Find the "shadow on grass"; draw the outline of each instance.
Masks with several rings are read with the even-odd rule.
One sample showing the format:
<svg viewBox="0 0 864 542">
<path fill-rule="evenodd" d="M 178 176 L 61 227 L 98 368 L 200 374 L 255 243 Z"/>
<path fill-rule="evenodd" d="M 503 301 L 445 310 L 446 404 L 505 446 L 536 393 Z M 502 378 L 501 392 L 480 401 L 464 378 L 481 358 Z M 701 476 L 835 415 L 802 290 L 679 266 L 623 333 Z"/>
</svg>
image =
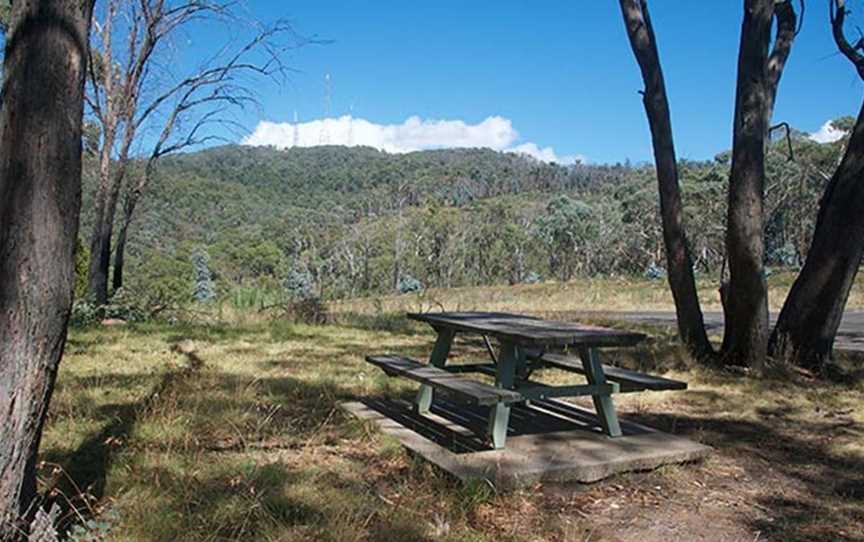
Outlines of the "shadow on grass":
<svg viewBox="0 0 864 542">
<path fill-rule="evenodd" d="M 274 538 L 274 533 L 284 533 L 288 540 L 425 540 L 425 525 L 404 521 L 405 515 L 379 514 L 377 497 L 369 494 L 368 480 L 352 470 L 344 474 L 327 470 L 316 464 L 291 461 L 310 445 L 335 445 L 353 429 L 336 405 L 349 394 L 331 381 L 305 381 L 289 377 L 253 378 L 228 373 L 206 366 L 165 374 L 148 397 L 135 403 L 103 405 L 95 416 L 108 422 L 72 452 L 46 455 L 46 460 L 61 466 L 69 478 L 58 482 L 58 488 L 72 496 L 80 490 L 98 501 L 123 497 L 113 487 L 132 492 L 122 505 L 123 523 L 120 530 L 150 540 L 254 540 Z M 134 385 L 141 375 L 105 375 L 101 381 L 117 387 Z M 94 509 L 81 494 L 69 521 L 89 518 Z"/>
<path fill-rule="evenodd" d="M 864 492 L 864 457 L 839 454 L 831 449 L 830 440 L 850 430 L 859 439 L 864 438 L 864 431 L 849 420 L 829 420 L 818 422 L 790 419 L 791 412 L 785 408 L 762 409 L 759 413 L 764 421 L 757 422 L 712 417 L 709 406 L 705 411 L 705 417 L 667 414 L 628 414 L 628 419 L 662 430 L 696 438 L 720 450 L 723 455 L 744 458 L 740 463 L 755 485 L 771 484 L 771 478 L 766 478 L 766 473 L 773 471 L 803 484 L 804 491 L 770 494 L 770 489 L 755 500 L 767 512 L 768 518 L 746 519 L 752 529 L 773 540 L 795 541 L 832 540 L 864 541 L 864 507 L 862 503 Z M 727 409 L 720 401 L 711 401 L 720 409 Z"/>
<path fill-rule="evenodd" d="M 346 312 L 334 317 L 334 323 L 369 331 L 382 331 L 395 334 L 408 335 L 414 335 L 429 327 L 412 320 L 408 319 L 404 313 L 387 313 L 369 314 Z"/>
</svg>

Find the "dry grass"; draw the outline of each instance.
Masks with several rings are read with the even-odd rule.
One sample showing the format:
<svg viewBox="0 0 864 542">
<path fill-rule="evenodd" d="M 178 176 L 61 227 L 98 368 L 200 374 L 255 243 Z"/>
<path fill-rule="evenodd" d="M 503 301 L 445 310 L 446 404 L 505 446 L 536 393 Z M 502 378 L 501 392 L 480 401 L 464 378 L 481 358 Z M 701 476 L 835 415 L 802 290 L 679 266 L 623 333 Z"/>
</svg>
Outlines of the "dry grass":
<svg viewBox="0 0 864 542">
<path fill-rule="evenodd" d="M 382 541 L 419 540 L 688 540 L 693 539 L 864 540 L 864 385 L 837 385 L 790 377 L 763 379 L 696 369 L 664 333 L 623 362 L 689 380 L 690 392 L 622 396 L 618 406 L 628 417 L 711 444 L 719 450 L 708 462 L 616 478 L 589 486 L 538 486 L 501 494 L 484 485 L 465 487 L 405 454 L 395 442 L 341 413 L 339 400 L 373 394 L 394 394 L 411 390 L 411 384 L 389 380 L 362 360 L 370 351 L 397 351 L 421 357 L 431 349 L 432 333 L 398 315 L 371 312 L 363 315 L 340 315 L 340 324 L 317 327 L 258 321 L 200 326 L 139 325 L 72 332 L 44 438 L 40 475 L 44 487 L 76 504 L 72 522 L 95 516 L 110 522 L 109 540 L 137 541 L 294 540 Z M 540 306 L 552 311 L 548 286 L 455 291 L 446 308 L 495 308 L 518 311 Z M 620 291 L 617 303 L 638 292 L 610 282 L 590 284 L 599 292 Z M 456 355 L 473 349 L 462 344 Z M 644 302 L 656 302 L 650 290 Z"/>
<path fill-rule="evenodd" d="M 430 310 L 475 310 L 521 312 L 624 311 L 674 311 L 674 305 L 666 280 L 635 280 L 630 277 L 579 278 L 566 283 L 550 282 L 509 286 L 494 286 L 429 290 L 420 294 L 363 298 L 333 303 L 334 312 L 358 312 L 362 313 L 400 312 Z M 773 273 L 769 278 L 769 303 L 772 310 L 779 310 L 796 276 L 792 272 Z M 717 278 L 699 277 L 698 290 L 703 311 L 722 311 L 718 292 L 719 284 Z M 859 278 L 854 285 L 847 304 L 848 309 L 864 309 L 864 278 Z"/>
</svg>

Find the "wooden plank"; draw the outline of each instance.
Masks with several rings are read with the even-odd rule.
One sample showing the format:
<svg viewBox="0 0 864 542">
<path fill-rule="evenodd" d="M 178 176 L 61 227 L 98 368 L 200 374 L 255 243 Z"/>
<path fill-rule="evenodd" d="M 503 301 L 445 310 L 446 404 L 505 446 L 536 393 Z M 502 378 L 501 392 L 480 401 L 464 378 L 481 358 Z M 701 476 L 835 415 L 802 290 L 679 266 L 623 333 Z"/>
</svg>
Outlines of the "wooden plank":
<svg viewBox="0 0 864 542">
<path fill-rule="evenodd" d="M 607 379 L 622 384 L 622 392 L 648 390 L 654 391 L 675 390 L 687 390 L 687 382 L 675 380 L 618 367 L 604 364 L 602 368 Z M 538 359 L 543 363 L 582 374 L 586 374 L 581 361 L 577 358 L 561 354 L 544 354 Z"/>
<path fill-rule="evenodd" d="M 522 401 L 522 397 L 518 392 L 497 388 L 488 384 L 467 379 L 440 368 L 422 364 L 412 359 L 396 355 L 366 356 L 368 362 L 379 367 L 388 375 L 405 377 L 437 389 L 441 389 L 464 397 L 473 403 L 481 405 L 492 405 L 502 402 L 508 403 Z"/>
<path fill-rule="evenodd" d="M 529 316 L 503 313 L 477 312 L 442 312 L 440 313 L 409 313 L 406 317 L 419 321 L 425 322 L 437 329 L 451 329 L 464 332 L 495 336 L 500 339 L 526 346 L 563 346 L 567 345 L 598 346 L 633 346 L 646 338 L 644 334 L 628 332 L 584 324 L 546 320 Z"/>
</svg>

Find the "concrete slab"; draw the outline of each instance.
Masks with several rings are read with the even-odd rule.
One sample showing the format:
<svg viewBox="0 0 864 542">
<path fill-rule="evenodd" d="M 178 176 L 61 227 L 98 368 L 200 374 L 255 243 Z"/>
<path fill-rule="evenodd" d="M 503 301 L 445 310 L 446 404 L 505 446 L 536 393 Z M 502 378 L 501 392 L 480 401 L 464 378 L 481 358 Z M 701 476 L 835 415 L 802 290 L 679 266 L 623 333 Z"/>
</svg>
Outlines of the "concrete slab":
<svg viewBox="0 0 864 542">
<path fill-rule="evenodd" d="M 662 465 L 700 460 L 711 452 L 711 447 L 621 419 L 623 437 L 609 438 L 603 434 L 594 414 L 563 401 L 534 401 L 530 406 L 514 405 L 511 415 L 506 450 L 491 450 L 474 432 L 486 426 L 488 408 L 455 404 L 436 398 L 430 416 L 422 416 L 413 411 L 411 402 L 404 399 L 367 398 L 360 401 L 342 403 L 342 407 L 351 414 L 375 424 L 386 434 L 393 436 L 409 450 L 464 481 L 483 479 L 490 481 L 498 487 L 514 487 L 542 481 L 566 481 L 593 482 L 622 472 L 654 469 Z"/>
</svg>

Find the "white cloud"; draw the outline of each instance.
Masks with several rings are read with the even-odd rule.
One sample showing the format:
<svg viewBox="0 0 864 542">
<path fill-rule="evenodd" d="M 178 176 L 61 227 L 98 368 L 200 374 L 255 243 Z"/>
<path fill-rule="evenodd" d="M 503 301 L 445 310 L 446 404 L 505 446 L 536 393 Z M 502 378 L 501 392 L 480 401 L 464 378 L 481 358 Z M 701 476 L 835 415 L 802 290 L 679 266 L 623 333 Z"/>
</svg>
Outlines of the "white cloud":
<svg viewBox="0 0 864 542">
<path fill-rule="evenodd" d="M 812 140 L 818 143 L 829 143 L 837 141 L 843 137 L 846 133 L 846 131 L 835 128 L 830 120 L 824 123 L 818 131 L 807 136 Z"/>
<path fill-rule="evenodd" d="M 580 155 L 576 155 L 558 156 L 552 147 L 539 148 L 534 142 L 527 142 L 505 150 L 505 152 L 512 152 L 527 155 L 538 160 L 545 162 L 555 162 L 561 164 L 573 164 L 579 162 L 585 162 L 584 156 Z"/>
<path fill-rule="evenodd" d="M 329 118 L 294 124 L 261 121 L 251 135 L 244 139 L 242 143 L 248 145 L 270 145 L 278 148 L 309 147 L 324 144 L 352 146 L 367 146 L 393 153 L 402 153 L 428 149 L 451 148 L 489 148 L 497 151 L 522 153 L 546 162 L 573 163 L 583 157 L 558 157 L 551 147 L 541 148 L 530 142 L 514 145 L 519 139 L 519 133 L 513 128 L 511 120 L 498 116 L 492 116 L 476 124 L 468 124 L 461 120 L 425 120 L 413 115 L 400 124 L 383 125 L 345 115 L 338 118 Z"/>
</svg>

